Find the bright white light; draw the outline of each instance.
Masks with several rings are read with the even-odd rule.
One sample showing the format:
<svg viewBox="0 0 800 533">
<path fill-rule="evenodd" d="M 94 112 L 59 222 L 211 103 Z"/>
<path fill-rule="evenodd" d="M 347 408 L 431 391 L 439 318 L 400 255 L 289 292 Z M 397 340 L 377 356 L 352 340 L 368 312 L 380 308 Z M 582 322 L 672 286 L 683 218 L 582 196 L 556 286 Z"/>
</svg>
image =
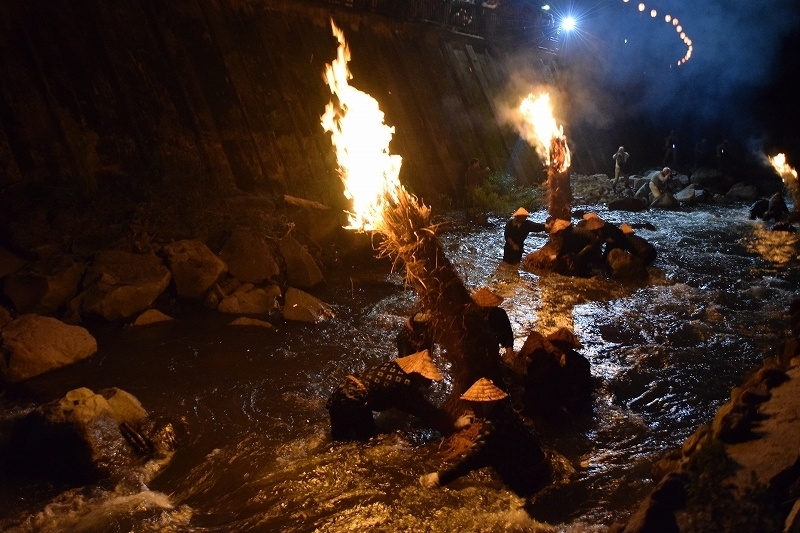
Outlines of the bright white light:
<svg viewBox="0 0 800 533">
<path fill-rule="evenodd" d="M 541 7 L 541 9 L 546 11 L 549 10 L 550 10 L 550 6 L 546 4 Z"/>
<path fill-rule="evenodd" d="M 641 13 L 642 12 L 645 10 L 645 4 L 643 3 L 639 3 L 638 5 L 638 9 Z"/>
<path fill-rule="evenodd" d="M 651 17 L 654 18 L 657 16 L 657 10 L 653 9 L 652 9 L 650 13 Z"/>
<path fill-rule="evenodd" d="M 575 28 L 576 23 L 574 18 L 569 16 L 563 19 L 561 23 L 561 26 L 564 30 L 569 31 Z"/>
<path fill-rule="evenodd" d="M 672 16 L 668 14 L 666 15 L 665 16 L 665 20 L 666 22 L 670 22 L 672 17 L 670 17 Z"/>
</svg>

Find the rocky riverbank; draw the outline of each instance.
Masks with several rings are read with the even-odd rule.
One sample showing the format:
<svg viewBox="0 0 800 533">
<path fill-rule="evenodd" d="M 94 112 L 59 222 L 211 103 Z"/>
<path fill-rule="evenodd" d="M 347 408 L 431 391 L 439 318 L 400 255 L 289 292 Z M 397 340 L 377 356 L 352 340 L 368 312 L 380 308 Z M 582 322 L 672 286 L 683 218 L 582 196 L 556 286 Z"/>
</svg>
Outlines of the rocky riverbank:
<svg viewBox="0 0 800 533">
<path fill-rule="evenodd" d="M 626 524 L 618 524 L 610 530 L 614 533 L 672 532 L 678 533 L 723 532 L 779 532 L 790 533 L 800 531 L 800 413 L 800 300 L 794 300 L 790 307 L 791 337 L 775 350 L 775 355 L 768 359 L 731 393 L 731 401 L 719 409 L 711 424 L 701 426 L 684 443 L 681 449 L 670 452 L 653 466 L 653 477 L 659 483 Z"/>
</svg>

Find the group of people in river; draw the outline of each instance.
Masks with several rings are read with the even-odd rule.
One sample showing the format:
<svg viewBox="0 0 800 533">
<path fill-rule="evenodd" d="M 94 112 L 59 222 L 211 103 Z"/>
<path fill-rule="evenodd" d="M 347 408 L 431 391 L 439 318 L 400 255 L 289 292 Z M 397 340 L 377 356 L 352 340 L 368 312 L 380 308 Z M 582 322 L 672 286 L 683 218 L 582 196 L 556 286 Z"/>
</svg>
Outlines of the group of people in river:
<svg viewBox="0 0 800 533">
<path fill-rule="evenodd" d="M 436 430 L 445 438 L 443 459 L 447 465 L 438 471 L 421 476 L 420 483 L 427 488 L 445 485 L 476 469 L 491 466 L 511 489 L 521 494 L 533 493 L 545 480 L 549 464 L 535 434 L 515 410 L 503 383 L 497 384 L 485 377 L 478 379 L 458 398 L 468 406 L 461 416 L 454 417 L 445 409 L 430 402 L 424 393 L 432 383 L 443 379 L 431 356 L 434 344 L 430 312 L 420 311 L 410 316 L 397 336 L 398 358 L 346 376 L 329 397 L 326 407 L 330 416 L 332 439 L 340 441 L 364 441 L 374 436 L 377 430 L 373 413 L 394 408 L 414 416 L 425 427 Z M 486 287 L 480 287 L 472 296 L 473 302 L 502 351 L 502 360 L 510 363 L 514 356 L 513 347 L 514 336 L 508 315 L 500 305 L 504 299 Z"/>
</svg>

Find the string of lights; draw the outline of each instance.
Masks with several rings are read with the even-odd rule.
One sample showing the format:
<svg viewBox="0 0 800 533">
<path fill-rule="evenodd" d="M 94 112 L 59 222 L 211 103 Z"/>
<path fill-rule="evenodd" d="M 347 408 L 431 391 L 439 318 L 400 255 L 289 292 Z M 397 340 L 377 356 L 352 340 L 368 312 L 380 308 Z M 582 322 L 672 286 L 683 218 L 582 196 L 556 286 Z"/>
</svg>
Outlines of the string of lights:
<svg viewBox="0 0 800 533">
<path fill-rule="evenodd" d="M 688 36 L 685 31 L 678 18 L 674 17 L 670 14 L 664 14 L 664 23 L 671 24 L 680 38 L 687 47 L 687 50 L 685 54 L 681 59 L 677 61 L 677 66 L 680 66 L 687 62 L 692 56 L 693 50 L 692 40 Z M 643 2 L 640 2 L 637 7 L 639 12 L 644 12 L 647 8 Z M 650 16 L 654 18 L 658 17 L 658 13 L 657 9 L 651 8 L 650 12 Z M 631 0 L 623 0 L 624 3 L 628 3 Z"/>
</svg>

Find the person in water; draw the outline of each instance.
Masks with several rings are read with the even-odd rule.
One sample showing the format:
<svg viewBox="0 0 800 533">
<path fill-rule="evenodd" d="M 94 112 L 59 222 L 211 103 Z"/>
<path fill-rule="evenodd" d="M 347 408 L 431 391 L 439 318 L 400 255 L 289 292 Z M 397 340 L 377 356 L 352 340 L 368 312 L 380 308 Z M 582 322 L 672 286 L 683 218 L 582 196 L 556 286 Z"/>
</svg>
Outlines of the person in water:
<svg viewBox="0 0 800 533">
<path fill-rule="evenodd" d="M 504 229 L 504 241 L 503 262 L 516 265 L 520 263 L 523 255 L 524 241 L 531 232 L 541 232 L 545 231 L 545 225 L 528 220 L 529 213 L 524 207 L 520 207 L 515 211 L 507 222 Z"/>
<path fill-rule="evenodd" d="M 377 433 L 372 411 L 384 411 L 393 408 L 406 412 L 417 417 L 425 424 L 444 433 L 449 433 L 453 428 L 453 421 L 447 413 L 433 405 L 423 395 L 422 390 L 433 381 L 439 381 L 443 379 L 430 357 L 429 352 L 425 350 L 408 356 L 396 359 L 348 376 L 338 385 L 329 398 L 326 405 L 330 415 L 332 439 L 341 441 L 356 440 L 367 440 Z"/>
<path fill-rule="evenodd" d="M 431 326 L 431 316 L 430 312 L 424 311 L 418 311 L 408 318 L 403 328 L 397 335 L 395 340 L 398 351 L 398 357 L 404 357 L 408 355 L 426 350 L 433 353 L 433 329 Z"/>
<path fill-rule="evenodd" d="M 474 470 L 486 467 L 492 467 L 508 487 L 520 496 L 529 496 L 541 488 L 548 478 L 550 471 L 549 462 L 535 435 L 514 410 L 508 395 L 486 378 L 479 378 L 460 398 L 472 405 L 475 416 L 466 428 L 450 437 L 445 442 L 445 455 L 458 457 L 454 464 L 441 470 L 420 476 L 419 482 L 427 489 L 446 485 Z M 463 419 L 470 417 L 463 417 L 458 421 L 464 425 Z"/>
<path fill-rule="evenodd" d="M 512 327 L 507 312 L 500 306 L 504 298 L 494 293 L 486 287 L 481 287 L 472 296 L 473 301 L 478 305 L 480 313 L 497 340 L 498 344 L 504 351 L 504 359 L 513 359 L 514 354 L 513 350 L 514 336 Z"/>
</svg>

